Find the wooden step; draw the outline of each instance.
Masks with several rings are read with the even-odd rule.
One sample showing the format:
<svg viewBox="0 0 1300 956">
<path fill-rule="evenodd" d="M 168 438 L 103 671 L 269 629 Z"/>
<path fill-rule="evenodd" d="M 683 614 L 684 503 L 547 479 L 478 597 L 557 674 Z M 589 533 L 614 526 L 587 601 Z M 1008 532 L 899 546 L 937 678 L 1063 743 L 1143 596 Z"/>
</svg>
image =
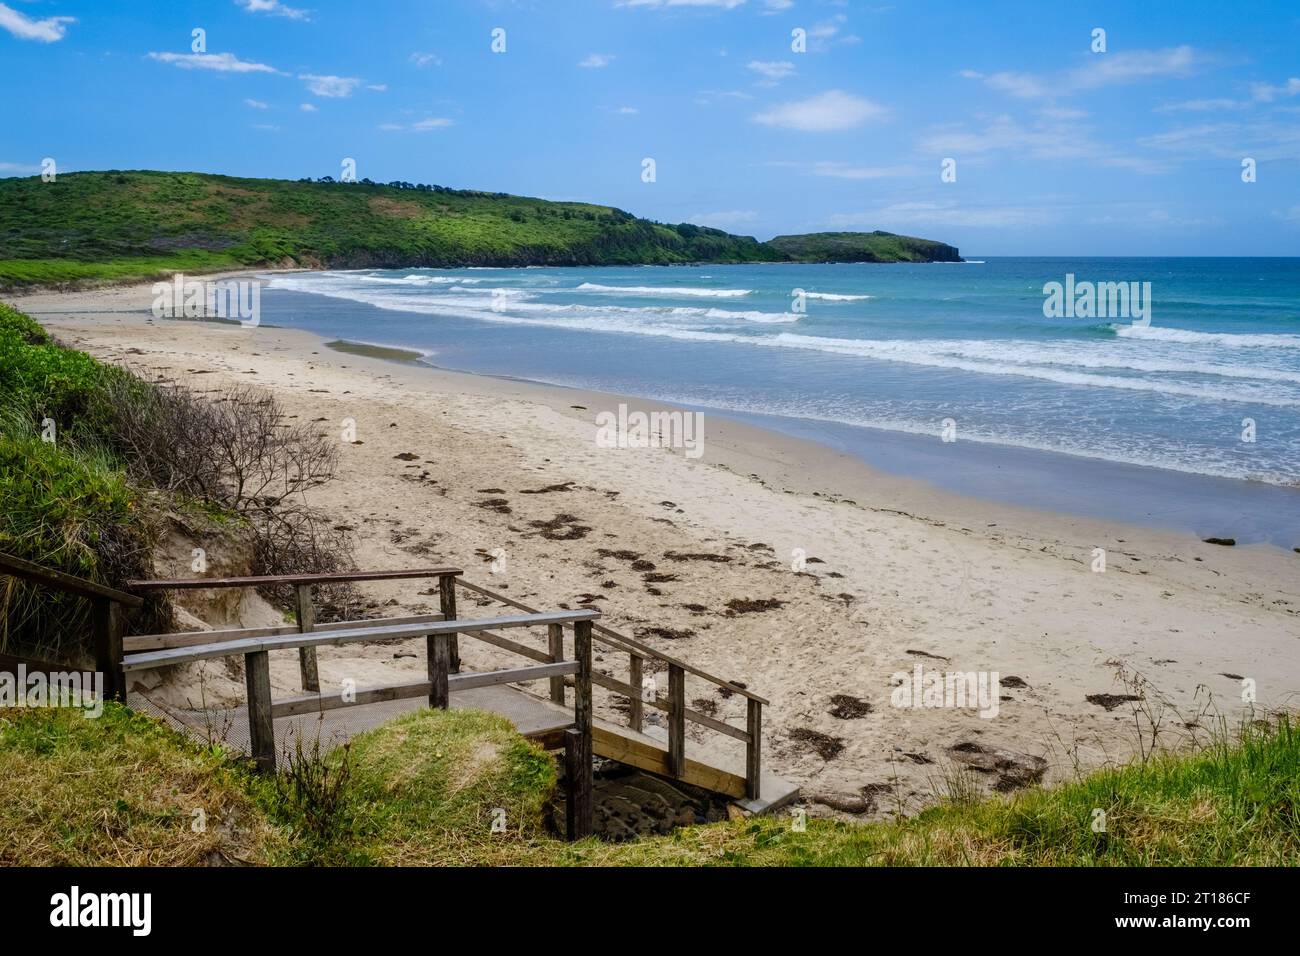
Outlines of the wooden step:
<svg viewBox="0 0 1300 956">
<path fill-rule="evenodd" d="M 689 745 L 683 775 L 679 778 L 682 782 L 730 797 L 743 809 L 751 813 L 765 813 L 787 805 L 799 796 L 799 787 L 771 773 L 763 772 L 760 781 L 760 798 L 753 800 L 745 798 L 744 758 L 711 752 L 703 759 L 692 759 Z M 597 718 L 593 722 L 593 750 L 597 755 L 672 779 L 668 766 L 668 744 L 652 736 Z"/>
</svg>

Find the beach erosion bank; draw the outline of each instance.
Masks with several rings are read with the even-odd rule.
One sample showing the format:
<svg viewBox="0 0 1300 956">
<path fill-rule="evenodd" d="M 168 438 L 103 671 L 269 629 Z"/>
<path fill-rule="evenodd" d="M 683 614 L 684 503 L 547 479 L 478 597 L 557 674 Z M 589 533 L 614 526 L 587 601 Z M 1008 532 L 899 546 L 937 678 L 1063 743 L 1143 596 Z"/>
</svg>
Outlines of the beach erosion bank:
<svg viewBox="0 0 1300 956">
<path fill-rule="evenodd" d="M 354 421 L 356 443 L 346 443 L 339 479 L 315 491 L 315 501 L 356 531 L 358 564 L 365 569 L 448 563 L 520 600 L 551 606 L 597 605 L 609 625 L 768 696 L 765 758 L 773 770 L 819 793 L 897 793 L 912 810 L 935 798 L 948 764 L 974 744 L 1046 758 L 1046 783 L 1130 755 L 1135 742 L 1125 674 L 1143 676 L 1152 705 L 1168 700 L 1171 744 L 1209 707 L 1235 720 L 1244 712 L 1243 679 L 1253 681 L 1258 708 L 1289 706 L 1300 686 L 1294 643 L 1300 625 L 1299 554 L 1266 544 L 1228 548 L 1203 543 L 1194 535 L 967 498 L 872 468 L 844 450 L 707 414 L 701 456 L 660 448 L 607 448 L 595 440 L 600 412 L 663 407 L 620 396 L 451 372 L 331 349 L 319 335 L 289 329 L 153 319 L 149 285 L 79 293 L 41 294 L 13 300 L 69 345 L 203 388 L 247 383 L 272 390 L 292 414 L 340 434 L 346 418 Z M 918 666 L 939 671 L 998 673 L 1002 682 L 996 717 L 969 708 L 893 706 L 894 677 Z M 322 650 L 322 682 L 388 683 L 419 678 L 421 662 L 392 647 Z M 436 610 L 436 599 L 397 582 L 367 589 L 396 613 Z M 741 701 L 689 686 L 721 718 L 743 721 Z M 272 665 L 277 694 L 298 692 L 296 659 Z M 495 666 L 492 649 L 469 646 L 469 667 Z"/>
</svg>

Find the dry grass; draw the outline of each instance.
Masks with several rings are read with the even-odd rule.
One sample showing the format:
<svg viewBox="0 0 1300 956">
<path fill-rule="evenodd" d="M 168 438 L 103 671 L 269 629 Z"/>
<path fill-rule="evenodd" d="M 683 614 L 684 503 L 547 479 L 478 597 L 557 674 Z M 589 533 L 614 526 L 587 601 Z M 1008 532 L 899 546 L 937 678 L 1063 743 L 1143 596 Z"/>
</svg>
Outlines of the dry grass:
<svg viewBox="0 0 1300 956">
<path fill-rule="evenodd" d="M 416 711 L 354 739 L 350 748 L 312 759 L 351 762 L 345 790 L 330 799 L 348 825 L 317 829 L 326 839 L 306 839 L 308 806 L 287 806 L 272 784 L 233 767 L 224 755 L 196 747 L 147 718 L 111 707 L 100 721 L 58 711 L 0 711 L 0 864 L 181 865 L 200 863 L 617 866 L 1009 866 L 1098 865 L 1155 866 L 1294 865 L 1300 858 L 1300 735 L 1289 718 L 1253 722 L 1230 734 L 1224 730 L 1194 753 L 1156 755 L 1143 762 L 1099 772 L 1049 791 L 1034 787 L 1009 798 L 973 801 L 962 791 L 916 817 L 865 824 L 809 820 L 801 830 L 787 814 L 682 829 L 665 836 L 611 845 L 591 839 L 568 845 L 554 836 L 545 819 L 556 783 L 554 760 L 520 737 L 501 716 L 476 711 Z M 204 833 L 191 830 L 192 811 L 204 807 L 210 825 Z M 499 810 L 505 814 L 501 833 L 491 826 Z"/>
<path fill-rule="evenodd" d="M 257 785 L 218 753 L 196 749 L 154 719 L 109 703 L 100 719 L 86 719 L 78 709 L 0 711 L 0 865 L 83 866 L 184 866 L 258 864 L 270 863 L 284 839 L 267 819 L 251 791 Z"/>
</svg>

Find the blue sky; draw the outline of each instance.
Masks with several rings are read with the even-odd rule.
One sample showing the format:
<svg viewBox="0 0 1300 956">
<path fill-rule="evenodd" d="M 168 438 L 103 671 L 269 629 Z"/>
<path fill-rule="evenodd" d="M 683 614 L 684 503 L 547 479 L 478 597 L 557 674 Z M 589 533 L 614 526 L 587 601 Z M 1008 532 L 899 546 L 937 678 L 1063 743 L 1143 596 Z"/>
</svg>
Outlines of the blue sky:
<svg viewBox="0 0 1300 956">
<path fill-rule="evenodd" d="M 758 236 L 829 229 L 883 229 L 951 241 L 969 255 L 1300 255 L 1300 8 L 1293 2 L 1238 3 L 838 2 L 831 0 L 369 0 L 212 0 L 204 1 L 4 0 L 0 4 L 0 55 L 4 63 L 0 175 L 30 175 L 50 156 L 60 169 L 157 168 L 271 177 L 338 176 L 343 157 L 356 158 L 358 175 L 607 203 L 666 222 L 691 221 Z M 941 182 L 941 162 L 956 160 L 956 182 Z M 1256 162 L 1256 182 L 1242 182 L 1242 159 Z M 1091 52 L 1094 28 L 1104 28 L 1106 52 Z M 655 159 L 655 182 L 641 181 L 645 158 Z M 206 30 L 204 52 L 193 52 L 194 28 Z M 491 50 L 496 28 L 505 30 L 505 51 Z M 796 28 L 806 35 L 806 51 L 792 50 Z"/>
</svg>

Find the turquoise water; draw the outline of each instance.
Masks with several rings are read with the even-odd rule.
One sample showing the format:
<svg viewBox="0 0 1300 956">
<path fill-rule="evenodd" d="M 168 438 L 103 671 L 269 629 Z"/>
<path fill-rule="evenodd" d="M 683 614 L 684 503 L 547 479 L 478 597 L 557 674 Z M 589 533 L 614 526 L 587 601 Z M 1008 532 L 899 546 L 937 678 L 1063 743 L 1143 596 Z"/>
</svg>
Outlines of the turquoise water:
<svg viewBox="0 0 1300 956">
<path fill-rule="evenodd" d="M 1300 259 L 1054 259 L 1004 258 L 960 264 L 739 266 L 355 271 L 276 276 L 263 299 L 264 321 L 311 329 L 327 336 L 417 349 L 439 366 L 631 394 L 765 418 L 766 423 L 882 430 L 939 439 L 948 418 L 958 441 L 1012 447 L 1275 485 L 1300 485 Z M 1127 316 L 1046 318 L 1043 284 L 1067 280 L 1151 283 L 1149 325 Z M 795 289 L 806 292 L 798 312 Z"/>
</svg>

